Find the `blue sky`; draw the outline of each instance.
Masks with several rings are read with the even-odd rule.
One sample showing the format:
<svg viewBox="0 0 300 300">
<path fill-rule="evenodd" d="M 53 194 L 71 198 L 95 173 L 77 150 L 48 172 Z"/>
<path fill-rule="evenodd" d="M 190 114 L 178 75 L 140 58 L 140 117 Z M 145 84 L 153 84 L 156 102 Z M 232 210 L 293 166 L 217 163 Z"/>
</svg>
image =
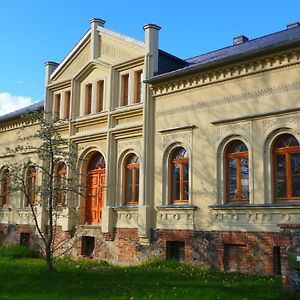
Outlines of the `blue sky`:
<svg viewBox="0 0 300 300">
<path fill-rule="evenodd" d="M 182 58 L 191 57 L 231 45 L 233 37 L 244 34 L 250 39 L 285 29 L 287 24 L 300 20 L 300 0 L 272 1 L 242 1 L 238 0 L 214 1 L 188 0 L 184 1 L 172 0 L 133 1 L 69 0 L 17 0 L 13 1 L 1 1 L 0 8 L 0 115 L 44 98 L 44 62 L 49 61 L 60 62 L 81 38 L 89 28 L 89 20 L 94 17 L 106 20 L 105 27 L 143 41 L 143 24 L 154 23 L 162 27 L 160 34 L 160 48 Z"/>
</svg>

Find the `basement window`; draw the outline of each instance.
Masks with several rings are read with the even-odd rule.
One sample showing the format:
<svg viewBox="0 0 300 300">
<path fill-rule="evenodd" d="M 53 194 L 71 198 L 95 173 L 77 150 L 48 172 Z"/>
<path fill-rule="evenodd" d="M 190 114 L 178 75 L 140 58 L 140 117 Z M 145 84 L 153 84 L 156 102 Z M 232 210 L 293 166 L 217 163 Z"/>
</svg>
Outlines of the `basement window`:
<svg viewBox="0 0 300 300">
<path fill-rule="evenodd" d="M 4 241 L 4 232 L 2 231 L 0 231 L 0 246 L 2 246 Z"/>
<path fill-rule="evenodd" d="M 166 244 L 166 259 L 169 260 L 176 260 L 180 262 L 184 262 L 184 257 L 185 243 L 181 241 L 167 241 Z"/>
<path fill-rule="evenodd" d="M 30 233 L 26 233 L 22 232 L 20 234 L 20 246 L 27 247 L 29 247 L 30 241 Z"/>
<path fill-rule="evenodd" d="M 281 260 L 280 247 L 278 246 L 274 246 L 273 249 L 273 275 L 281 275 Z"/>
<path fill-rule="evenodd" d="M 82 239 L 82 256 L 91 257 L 93 257 L 94 254 L 95 238 L 90 236 L 83 236 Z"/>
</svg>

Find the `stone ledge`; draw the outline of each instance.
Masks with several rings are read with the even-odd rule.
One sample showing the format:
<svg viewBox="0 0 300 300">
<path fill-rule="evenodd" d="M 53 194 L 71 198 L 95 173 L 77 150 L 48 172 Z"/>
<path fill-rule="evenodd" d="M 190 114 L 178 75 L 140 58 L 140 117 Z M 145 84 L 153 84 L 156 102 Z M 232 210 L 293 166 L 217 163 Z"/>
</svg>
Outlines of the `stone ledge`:
<svg viewBox="0 0 300 300">
<path fill-rule="evenodd" d="M 193 205 L 168 205 L 166 206 L 162 206 L 156 207 L 157 213 L 157 218 L 156 223 L 157 229 L 164 229 L 185 230 L 194 230 L 195 225 L 194 218 L 194 212 L 197 207 Z"/>
</svg>

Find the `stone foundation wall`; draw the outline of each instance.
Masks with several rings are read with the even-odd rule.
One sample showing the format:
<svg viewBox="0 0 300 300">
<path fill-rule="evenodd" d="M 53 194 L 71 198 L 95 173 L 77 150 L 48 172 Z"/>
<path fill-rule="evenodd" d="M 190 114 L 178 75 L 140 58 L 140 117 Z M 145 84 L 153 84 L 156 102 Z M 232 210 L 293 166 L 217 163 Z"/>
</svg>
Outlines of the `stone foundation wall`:
<svg viewBox="0 0 300 300">
<path fill-rule="evenodd" d="M 82 225 L 78 227 L 74 235 L 69 232 L 64 232 L 61 227 L 57 227 L 57 242 L 67 239 L 71 242 L 62 248 L 63 252 L 70 247 L 69 255 L 74 258 L 78 258 L 83 257 L 83 241 L 84 237 L 91 237 L 94 243 L 93 253 L 87 258 L 97 260 L 104 260 L 114 264 L 121 264 L 125 265 L 134 264 L 138 264 L 152 258 L 160 258 L 165 259 L 167 256 L 167 243 L 178 242 L 184 245 L 183 252 L 184 262 L 198 267 L 207 268 L 218 269 L 222 271 L 234 271 L 264 275 L 274 275 L 274 270 L 278 270 L 285 279 L 289 272 L 287 262 L 287 257 L 286 248 L 292 241 L 292 237 L 290 231 L 283 231 L 274 233 L 260 232 L 208 232 L 202 231 L 161 229 L 152 231 L 152 236 L 150 245 L 140 245 L 137 229 L 129 228 L 116 228 L 112 237 L 101 232 L 101 226 Z M 5 244 L 16 244 L 20 243 L 20 233 L 26 232 L 33 236 L 34 232 L 34 226 L 22 225 L 0 225 L 0 243 Z"/>
<path fill-rule="evenodd" d="M 11 245 L 20 244 L 20 239 L 21 233 L 28 233 L 30 236 L 29 243 L 31 243 L 35 232 L 35 226 L 29 225 L 20 225 L 8 224 L 10 225 L 4 224 L 0 224 L 0 245 Z"/>
</svg>

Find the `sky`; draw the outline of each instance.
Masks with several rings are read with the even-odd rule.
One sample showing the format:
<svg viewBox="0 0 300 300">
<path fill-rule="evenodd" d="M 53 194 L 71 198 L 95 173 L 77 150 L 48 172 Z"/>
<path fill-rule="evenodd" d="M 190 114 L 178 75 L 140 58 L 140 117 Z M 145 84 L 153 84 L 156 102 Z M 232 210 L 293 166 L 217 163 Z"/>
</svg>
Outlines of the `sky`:
<svg viewBox="0 0 300 300">
<path fill-rule="evenodd" d="M 2 115 L 44 99 L 44 62 L 49 61 L 61 62 L 89 29 L 90 25 L 89 21 L 93 18 L 100 18 L 107 21 L 104 27 L 140 40 L 144 39 L 143 25 L 153 23 L 162 27 L 159 34 L 159 48 L 184 59 L 232 45 L 232 38 L 243 34 L 251 39 L 286 29 L 287 24 L 300 21 L 300 0 L 275 1 L 271 0 L 253 0 L 249 1 L 233 0 L 220 1 L 185 0 L 153 0 L 149 1 L 137 0 L 108 0 L 104 1 L 100 0 L 15 0 L 0 2 L 0 115 Z"/>
</svg>

